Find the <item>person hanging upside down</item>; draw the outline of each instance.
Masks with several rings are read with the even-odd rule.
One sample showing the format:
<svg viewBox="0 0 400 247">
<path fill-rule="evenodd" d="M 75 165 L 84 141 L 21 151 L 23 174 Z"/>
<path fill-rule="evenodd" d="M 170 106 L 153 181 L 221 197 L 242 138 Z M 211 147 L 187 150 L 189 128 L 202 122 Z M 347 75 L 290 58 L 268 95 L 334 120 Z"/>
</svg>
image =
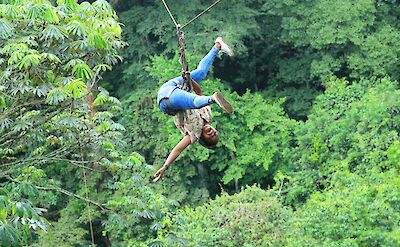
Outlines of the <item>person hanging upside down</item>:
<svg viewBox="0 0 400 247">
<path fill-rule="evenodd" d="M 207 148 L 215 148 L 219 138 L 217 130 L 209 124 L 212 118 L 210 105 L 215 103 L 228 113 L 232 113 L 233 109 L 229 102 L 225 100 L 220 92 L 216 92 L 210 96 L 203 96 L 199 84 L 206 76 L 215 58 L 220 51 L 232 56 L 233 52 L 223 40 L 218 36 L 214 45 L 207 55 L 201 60 L 196 70 L 190 72 L 192 82 L 185 92 L 182 88 L 184 80 L 182 76 L 169 80 L 161 86 L 158 92 L 157 102 L 161 111 L 173 117 L 175 124 L 184 136 L 178 144 L 173 148 L 162 167 L 156 172 L 151 180 L 152 183 L 158 182 L 168 168 L 182 152 L 186 148 L 197 141 L 203 146 Z M 190 92 L 194 90 L 196 94 Z"/>
</svg>

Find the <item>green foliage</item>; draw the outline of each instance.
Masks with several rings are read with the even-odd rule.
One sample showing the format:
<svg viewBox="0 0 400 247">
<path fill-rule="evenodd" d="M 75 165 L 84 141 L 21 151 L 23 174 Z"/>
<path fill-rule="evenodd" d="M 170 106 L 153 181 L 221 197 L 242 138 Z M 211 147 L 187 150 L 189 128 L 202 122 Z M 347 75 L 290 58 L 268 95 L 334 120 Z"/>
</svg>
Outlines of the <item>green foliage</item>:
<svg viewBox="0 0 400 247">
<path fill-rule="evenodd" d="M 345 44 L 348 42 L 352 42 L 356 44 L 360 44 L 360 37 L 374 22 L 374 13 L 377 11 L 373 0 L 363 0 L 351 2 L 339 0 L 335 1 L 317 0 L 308 2 L 294 1 L 283 2 L 277 1 L 272 4 L 270 8 L 277 13 L 282 16 L 282 27 L 284 30 L 281 34 L 285 41 L 290 42 L 294 41 L 294 44 L 299 47 L 309 45 L 316 49 L 322 49 L 324 46 L 334 44 Z M 283 15 L 286 11 L 290 12 Z"/>
<path fill-rule="evenodd" d="M 76 212 L 73 212 L 70 207 L 62 210 L 61 209 L 59 213 L 61 214 L 60 218 L 57 222 L 53 222 L 49 227 L 48 232 L 40 234 L 40 237 L 38 242 L 30 246 L 35 247 L 51 247 L 56 245 L 60 247 L 79 246 L 85 245 L 87 246 L 90 244 L 88 240 L 84 240 L 87 233 L 87 229 L 83 229 L 76 218 Z"/>
<path fill-rule="evenodd" d="M 385 25 L 381 25 L 377 31 L 363 40 L 363 46 L 361 46 L 359 51 L 354 53 L 349 56 L 348 60 L 351 71 L 351 76 L 355 78 L 359 78 L 363 76 L 375 75 L 380 76 L 390 75 L 394 78 L 399 79 L 399 74 L 396 69 L 398 56 L 400 53 L 399 47 L 400 41 L 400 34 L 398 29 L 387 24 Z"/>
<path fill-rule="evenodd" d="M 0 188 L 0 238 L 2 246 L 19 246 L 21 242 L 24 242 L 29 235 L 31 229 L 40 232 L 47 230 L 46 221 L 42 218 L 44 210 L 43 208 L 35 207 L 32 203 L 38 195 L 37 189 L 33 186 L 32 181 L 37 180 L 33 172 L 32 178 L 26 179 L 17 180 L 14 180 L 19 183 L 4 183 Z M 32 169 L 22 171 L 27 175 Z"/>
<path fill-rule="evenodd" d="M 291 217 L 291 210 L 283 206 L 279 201 L 277 197 L 270 192 L 262 190 L 255 186 L 252 187 L 247 187 L 237 194 L 231 196 L 225 193 L 213 200 L 208 204 L 192 209 L 187 209 L 180 212 L 176 217 L 181 223 L 177 225 L 176 232 L 177 236 L 181 237 L 187 240 L 187 242 L 178 246 L 283 246 L 285 242 L 284 234 L 286 226 L 286 221 Z M 167 244 L 165 246 L 174 246 Z"/>
<path fill-rule="evenodd" d="M 213 105 L 214 123 L 221 136 L 217 149 L 207 150 L 195 144 L 176 161 L 159 184 L 148 186 L 148 177 L 163 163 L 169 152 L 182 137 L 169 117 L 159 111 L 155 102 L 158 85 L 180 74 L 175 29 L 161 1 L 97 1 L 93 2 L 70 0 L 0 0 L 0 246 L 88 246 L 90 242 L 88 209 L 90 213 L 97 246 L 399 246 L 399 123 L 400 101 L 398 64 L 400 35 L 398 20 L 400 9 L 396 1 L 346 0 L 275 1 L 222 1 L 206 14 L 184 29 L 188 53 L 202 55 L 208 50 L 217 36 L 221 36 L 235 49 L 235 57 L 216 59 L 210 80 L 205 80 L 201 86 L 206 95 L 220 90 L 234 106 L 235 114 L 227 115 Z M 183 24 L 209 5 L 207 1 L 178 1 L 167 1 L 175 17 Z M 264 191 L 257 187 L 248 187 L 238 194 L 230 196 L 219 191 L 239 192 L 239 187 L 255 183 L 274 189 Z M 200 57 L 189 56 L 190 68 L 194 68 Z M 120 10 L 122 25 L 110 3 Z M 90 210 L 86 201 L 86 186 L 91 201 Z M 122 30 L 129 47 L 122 40 Z M 84 167 L 87 180 L 82 181 Z M 120 102 L 115 94 L 125 97 Z"/>
<path fill-rule="evenodd" d="M 215 115 L 221 117 L 216 121 L 216 125 L 222 136 L 220 144 L 223 148 L 219 148 L 216 152 L 210 159 L 213 169 L 224 170 L 223 182 L 228 183 L 237 180 L 243 180 L 243 184 L 250 184 L 256 182 L 261 183 L 265 179 L 271 178 L 278 164 L 284 164 L 289 161 L 289 151 L 293 138 L 293 132 L 297 125 L 296 121 L 289 119 L 285 114 L 281 106 L 283 101 L 269 101 L 265 99 L 260 95 L 248 92 L 241 96 L 234 94 L 229 94 L 225 90 L 224 94 L 233 105 L 237 112 L 232 116 L 227 116 L 218 109 Z M 209 87 L 216 90 L 215 86 L 205 83 L 205 88 Z"/>
<path fill-rule="evenodd" d="M 85 2 L 79 4 L 75 1 L 58 1 L 56 5 L 49 1 L 2 1 L 0 16 L 1 21 L 0 42 L 0 92 L 1 98 L 0 137 L 0 178 L 10 182 L 2 185 L 1 189 L 6 191 L 2 194 L 5 201 L 2 211 L 0 246 L 32 244 L 38 237 L 40 246 L 62 243 L 68 246 L 88 243 L 87 227 L 89 222 L 85 203 L 56 195 L 60 192 L 67 195 L 85 199 L 85 192 L 82 179 L 82 168 L 88 169 L 87 173 L 90 198 L 95 198 L 99 207 L 106 203 L 111 197 L 103 183 L 113 179 L 106 171 L 110 167 L 106 164 L 118 162 L 126 155 L 122 132 L 125 128 L 112 120 L 120 109 L 120 102 L 97 84 L 103 72 L 120 60 L 116 50 L 126 45 L 121 40 L 121 29 L 115 13 L 106 1 L 100 0 L 92 4 Z M 108 217 L 92 204 L 92 219 L 95 224 Z M 47 229 L 43 216 L 54 222 L 48 235 L 40 231 Z M 65 233 L 69 230 L 74 237 L 65 242 Z M 40 207 L 51 208 L 45 215 Z M 100 223 L 95 234 L 102 229 Z M 65 213 L 57 214 L 62 207 Z M 40 236 L 30 233 L 37 230 Z"/>
<path fill-rule="evenodd" d="M 117 162 L 110 163 L 106 162 L 103 164 L 113 171 L 113 175 L 107 186 L 112 195 L 108 199 L 107 206 L 112 210 L 109 214 L 107 220 L 103 223 L 105 227 L 103 235 L 109 233 L 112 237 L 114 246 L 146 246 L 152 242 L 159 236 L 156 235 L 158 228 L 156 227 L 165 223 L 177 206 L 176 202 L 166 198 L 158 193 L 155 193 L 153 188 L 147 186 L 149 176 L 152 171 L 151 167 L 144 162 L 144 158 L 137 153 L 133 153 Z"/>
<path fill-rule="evenodd" d="M 166 194 L 184 203 L 199 204 L 219 191 L 214 186 L 221 181 L 226 183 L 226 189 L 232 191 L 240 185 L 257 182 L 264 186 L 275 185 L 274 189 L 282 193 L 282 199 L 296 210 L 283 234 L 278 246 L 357 246 L 398 245 L 398 209 L 395 205 L 398 196 L 399 132 L 398 80 L 399 34 L 398 17 L 400 10 L 395 1 L 329 1 L 323 0 L 301 1 L 255 1 L 232 1 L 219 5 L 185 30 L 188 51 L 197 54 L 204 53 L 215 37 L 221 35 L 234 46 L 236 55 L 233 59 L 215 60 L 214 75 L 220 79 L 205 80 L 201 86 L 206 95 L 220 89 L 234 105 L 235 115 L 226 116 L 213 106 L 214 121 L 222 137 L 218 148 L 211 152 L 196 146 L 186 151 L 168 171 L 161 185 Z M 163 81 L 178 76 L 180 67 L 175 56 L 172 61 L 154 54 L 175 55 L 176 45 L 175 36 L 167 30 L 172 24 L 161 3 L 156 1 L 139 1 L 128 4 L 120 1 L 115 3 L 129 9 L 121 14 L 128 42 L 132 44 L 123 55 L 129 62 L 108 75 L 116 83 L 108 87 L 122 95 L 131 94 L 128 100 L 124 101 L 125 111 L 123 122 L 129 133 L 128 139 L 154 166 L 159 166 L 180 137 L 169 117 L 161 114 L 154 103 L 157 88 Z M 208 206 L 188 211 L 185 225 L 176 217 L 161 226 L 178 225 L 199 241 L 208 240 L 203 246 L 228 236 L 231 231 L 217 230 L 211 234 L 203 234 L 229 203 L 224 201 L 216 207 Z M 197 1 L 183 4 L 179 0 L 169 3 L 176 18 L 183 24 L 191 11 L 202 4 Z M 153 246 L 186 244 L 170 235 L 159 237 Z M 141 69 L 150 63 L 152 57 L 149 75 Z M 201 225 L 203 215 L 212 215 L 207 222 Z M 286 112 L 290 117 L 306 121 L 298 122 L 288 119 Z M 224 241 L 220 246 L 236 246 Z M 259 232 L 244 233 L 243 238 Z M 235 221 L 235 226 L 242 226 L 241 222 Z M 166 227 L 172 234 L 176 229 Z M 188 57 L 191 63 L 198 58 Z M 232 88 L 224 87 L 227 81 Z M 248 211 L 256 207 L 254 202 Z M 231 88 L 240 94 L 232 93 Z M 183 227 L 196 226 L 190 229 Z"/>
<path fill-rule="evenodd" d="M 397 84 L 387 79 L 370 79 L 351 84 L 344 80 L 335 80 L 327 83 L 327 91 L 318 98 L 308 121 L 298 128 L 296 132 L 298 146 L 294 150 L 297 154 L 293 166 L 288 167 L 289 174 L 293 174 L 293 180 L 288 188 L 288 200 L 301 200 L 313 191 L 329 187 L 331 175 L 342 162 L 349 164 L 351 171 L 361 175 L 375 167 L 379 167 L 383 170 L 391 168 L 396 155 L 392 155 L 393 149 L 399 138 L 399 90 Z"/>
<path fill-rule="evenodd" d="M 394 169 L 381 173 L 379 168 L 375 168 L 371 169 L 368 175 L 364 177 L 351 173 L 347 164 L 343 164 L 340 171 L 337 171 L 334 175 L 335 185 L 331 188 L 321 193 L 317 192 L 313 194 L 301 210 L 289 222 L 288 238 L 289 246 L 397 246 L 400 244 L 399 233 L 399 228 L 397 223 L 400 219 L 399 203 L 400 193 L 399 174 L 398 169 Z"/>
</svg>

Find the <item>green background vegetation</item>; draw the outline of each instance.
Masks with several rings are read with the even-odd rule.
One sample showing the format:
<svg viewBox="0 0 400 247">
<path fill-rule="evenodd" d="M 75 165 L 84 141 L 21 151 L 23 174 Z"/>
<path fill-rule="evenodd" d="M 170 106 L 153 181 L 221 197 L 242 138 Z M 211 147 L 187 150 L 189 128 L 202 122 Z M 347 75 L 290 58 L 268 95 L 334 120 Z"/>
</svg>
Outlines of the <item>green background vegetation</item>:
<svg viewBox="0 0 400 247">
<path fill-rule="evenodd" d="M 233 103 L 236 112 L 230 116 L 213 106 L 214 124 L 222 135 L 217 149 L 211 151 L 195 145 L 183 153 L 157 185 L 148 184 L 148 179 L 163 163 L 169 152 L 182 137 L 169 116 L 160 113 L 155 102 L 158 85 L 180 73 L 175 28 L 161 1 L 149 0 L 78 1 L 72 0 L 0 0 L 0 246 L 90 246 L 92 241 L 89 227 L 92 222 L 96 246 L 380 246 L 400 246 L 400 69 L 400 7 L 397 1 L 371 0 L 262 0 L 223 0 L 208 13 L 184 29 L 190 68 L 194 68 L 204 54 L 211 48 L 216 37 L 221 36 L 234 48 L 235 57 L 220 56 L 201 87 L 207 95 L 219 90 Z M 213 1 L 191 1 L 176 0 L 167 2 L 178 21 L 185 24 Z"/>
</svg>

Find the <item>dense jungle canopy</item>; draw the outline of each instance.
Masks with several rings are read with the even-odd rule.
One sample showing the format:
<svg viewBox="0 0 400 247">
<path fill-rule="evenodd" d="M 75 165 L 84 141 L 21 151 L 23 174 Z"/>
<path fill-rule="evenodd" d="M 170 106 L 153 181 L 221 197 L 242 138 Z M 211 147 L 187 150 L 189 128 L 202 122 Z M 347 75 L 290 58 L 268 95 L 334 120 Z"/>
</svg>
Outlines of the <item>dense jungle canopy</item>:
<svg viewBox="0 0 400 247">
<path fill-rule="evenodd" d="M 156 100 L 158 87 L 166 80 L 176 77 L 181 72 L 175 28 L 161 0 L 106 0 L 88 1 L 66 0 L 0 0 L 0 246 L 72 247 L 83 246 L 211 246 L 400 246 L 400 6 L 397 0 L 224 0 L 184 29 L 189 67 L 193 68 L 213 45 L 216 37 L 221 36 L 234 48 L 235 57 L 219 56 L 201 89 L 208 95 L 220 90 L 234 106 L 235 114 L 226 115 L 217 107 L 213 107 L 214 124 L 222 135 L 216 149 L 210 150 L 195 144 L 183 153 L 158 184 L 149 184 L 148 179 L 164 162 L 170 151 L 182 137 L 170 117 L 158 109 Z M 176 19 L 184 24 L 212 4 L 211 0 L 173 0 L 167 2 Z"/>
</svg>

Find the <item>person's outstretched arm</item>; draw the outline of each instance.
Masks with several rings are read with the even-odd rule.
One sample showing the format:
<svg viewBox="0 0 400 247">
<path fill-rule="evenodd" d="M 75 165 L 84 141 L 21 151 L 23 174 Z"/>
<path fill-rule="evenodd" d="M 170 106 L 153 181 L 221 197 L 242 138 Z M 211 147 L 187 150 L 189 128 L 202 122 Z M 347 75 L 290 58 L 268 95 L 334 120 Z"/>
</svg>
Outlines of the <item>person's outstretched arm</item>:
<svg viewBox="0 0 400 247">
<path fill-rule="evenodd" d="M 154 178 L 150 181 L 153 183 L 157 182 L 163 175 L 164 173 L 168 168 L 176 159 L 186 147 L 188 147 L 191 143 L 190 137 L 189 135 L 185 135 L 182 139 L 173 149 L 170 153 L 167 159 L 162 167 L 155 173 Z"/>
</svg>

